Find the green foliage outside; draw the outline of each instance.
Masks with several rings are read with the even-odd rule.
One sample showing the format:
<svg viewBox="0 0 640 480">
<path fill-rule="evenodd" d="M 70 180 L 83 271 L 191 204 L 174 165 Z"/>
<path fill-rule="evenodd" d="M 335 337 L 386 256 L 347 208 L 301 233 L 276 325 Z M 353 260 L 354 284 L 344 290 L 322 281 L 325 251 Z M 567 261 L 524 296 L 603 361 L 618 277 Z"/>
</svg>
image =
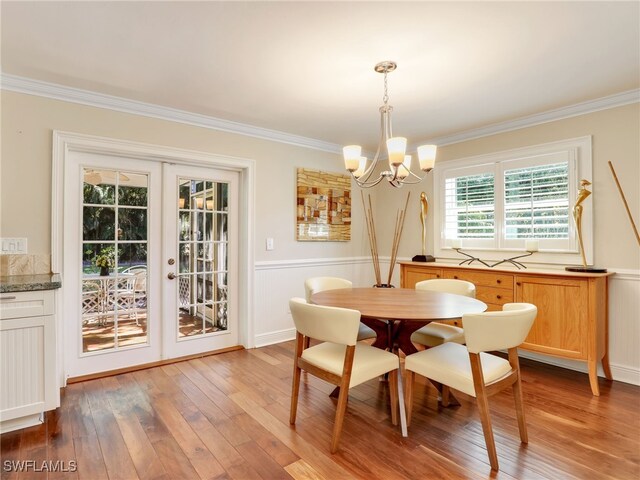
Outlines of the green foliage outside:
<svg viewBox="0 0 640 480">
<path fill-rule="evenodd" d="M 134 208 L 147 206 L 147 188 L 139 187 L 119 186 L 116 193 L 116 185 L 106 184 L 92 185 L 85 182 L 83 189 L 83 267 L 84 274 L 98 273 L 101 267 L 105 266 L 120 271 L 130 266 L 147 264 L 147 208 Z"/>
</svg>

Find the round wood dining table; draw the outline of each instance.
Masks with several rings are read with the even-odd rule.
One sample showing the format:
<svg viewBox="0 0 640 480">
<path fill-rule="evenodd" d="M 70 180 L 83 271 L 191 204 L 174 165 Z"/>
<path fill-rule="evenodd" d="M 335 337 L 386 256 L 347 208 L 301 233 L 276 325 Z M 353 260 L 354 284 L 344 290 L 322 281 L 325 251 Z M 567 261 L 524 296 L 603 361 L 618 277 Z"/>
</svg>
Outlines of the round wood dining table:
<svg viewBox="0 0 640 480">
<path fill-rule="evenodd" d="M 486 304 L 473 298 L 448 293 L 400 288 L 348 288 L 322 291 L 311 296 L 311 304 L 347 308 L 361 312 L 361 321 L 374 330 L 377 336 L 373 346 L 393 350 L 397 347 L 407 355 L 418 351 L 409 338 L 415 331 L 432 321 L 455 319 L 466 313 L 479 313 L 488 309 Z"/>
</svg>

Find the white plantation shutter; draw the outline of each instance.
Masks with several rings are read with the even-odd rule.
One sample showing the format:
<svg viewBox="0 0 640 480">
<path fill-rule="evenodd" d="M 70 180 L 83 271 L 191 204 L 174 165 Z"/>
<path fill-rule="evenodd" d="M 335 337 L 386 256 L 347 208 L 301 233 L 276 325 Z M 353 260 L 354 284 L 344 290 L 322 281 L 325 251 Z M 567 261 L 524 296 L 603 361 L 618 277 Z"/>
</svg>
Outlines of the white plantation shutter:
<svg viewBox="0 0 640 480">
<path fill-rule="evenodd" d="M 483 173 L 479 174 L 459 176 L 445 179 L 445 227 L 448 238 L 471 239 L 493 239 L 495 235 L 494 177 L 493 173 Z"/>
<path fill-rule="evenodd" d="M 568 239 L 570 215 L 569 204 L 568 171 L 569 167 L 568 161 L 556 164 L 535 166 L 508 170 L 504 170 L 504 199 L 505 239 Z"/>
</svg>

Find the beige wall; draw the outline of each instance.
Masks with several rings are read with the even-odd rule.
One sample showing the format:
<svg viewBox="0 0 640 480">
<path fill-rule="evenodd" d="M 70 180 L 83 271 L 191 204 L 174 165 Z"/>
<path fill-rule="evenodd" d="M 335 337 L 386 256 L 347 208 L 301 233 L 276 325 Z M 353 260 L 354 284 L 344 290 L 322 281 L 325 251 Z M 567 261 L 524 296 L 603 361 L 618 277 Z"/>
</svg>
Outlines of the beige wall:
<svg viewBox="0 0 640 480">
<path fill-rule="evenodd" d="M 0 234 L 4 237 L 28 237 L 30 254 L 50 254 L 51 156 L 52 130 L 60 130 L 168 146 L 254 159 L 256 163 L 256 261 L 359 256 L 368 254 L 367 237 L 363 228 L 359 189 L 354 189 L 352 242 L 343 243 L 304 243 L 295 241 L 295 167 L 304 167 L 339 172 L 343 170 L 342 160 L 337 155 L 229 133 L 27 95 L 3 91 L 1 95 L 2 142 L 0 210 Z M 621 201 L 607 165 L 607 159 L 614 163 L 636 222 L 640 219 L 640 104 L 634 104 L 441 147 L 438 153 L 439 162 L 588 135 L 593 135 L 593 200 L 595 231 L 595 264 L 606 268 L 640 269 L 640 253 Z M 380 255 L 389 255 L 396 211 L 404 202 L 407 191 L 412 193 L 399 256 L 408 258 L 420 252 L 419 193 L 424 190 L 432 200 L 431 174 L 427 181 L 413 187 L 396 190 L 384 184 L 364 192 L 373 194 Z M 275 250 L 267 253 L 264 244 L 266 236 L 275 238 Z M 432 238 L 428 239 L 428 251 L 432 251 Z M 432 216 L 430 211 L 429 228 L 433 232 Z M 431 201 L 430 210 L 438 207 Z"/>
<path fill-rule="evenodd" d="M 600 267 L 624 269 L 640 269 L 640 251 L 607 163 L 610 159 L 615 168 L 631 209 L 636 224 L 640 223 L 640 104 L 633 104 L 481 138 L 439 148 L 436 166 L 440 162 L 589 135 L 592 135 L 593 173 L 592 203 L 589 207 L 593 208 L 595 239 L 594 264 Z M 412 187 L 412 197 L 399 256 L 410 257 L 421 252 L 421 241 L 418 198 L 421 191 L 426 191 L 429 199 L 433 198 L 432 174 L 427 181 Z M 380 240 L 382 253 L 390 248 L 395 210 L 405 201 L 406 189 L 395 190 L 385 186 L 377 188 L 377 224 L 384 233 Z M 433 240 L 430 234 L 427 250 L 433 252 Z M 429 228 L 433 232 L 433 216 L 430 211 Z M 437 208 L 431 200 L 430 210 Z"/>
<path fill-rule="evenodd" d="M 0 212 L 0 236 L 5 237 L 28 237 L 29 254 L 49 254 L 51 247 L 51 182 L 52 130 L 58 130 L 113 138 L 252 159 L 256 161 L 256 261 L 355 256 L 364 255 L 362 225 L 359 204 L 354 205 L 354 222 L 351 242 L 295 242 L 295 182 L 296 166 L 336 172 L 344 171 L 339 155 L 214 130 L 27 95 L 2 91 L 1 97 L 2 142 Z M 275 250 L 266 252 L 265 237 L 275 238 Z"/>
</svg>

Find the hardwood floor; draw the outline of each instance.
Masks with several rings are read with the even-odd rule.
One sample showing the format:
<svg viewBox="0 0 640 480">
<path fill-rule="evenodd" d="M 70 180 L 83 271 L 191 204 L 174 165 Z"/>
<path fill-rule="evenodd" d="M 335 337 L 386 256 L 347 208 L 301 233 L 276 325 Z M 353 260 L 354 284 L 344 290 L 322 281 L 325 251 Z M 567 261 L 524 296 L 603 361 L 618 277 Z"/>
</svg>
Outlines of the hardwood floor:
<svg viewBox="0 0 640 480">
<path fill-rule="evenodd" d="M 352 389 L 338 454 L 330 455 L 329 448 L 336 401 L 328 396 L 334 387 L 303 373 L 296 427 L 288 426 L 292 366 L 293 342 L 256 349 L 237 351 L 68 386 L 63 392 L 61 408 L 46 415 L 46 424 L 1 435 L 2 479 L 58 478 L 99 479 L 350 479 L 497 478 L 518 479 L 637 479 L 640 475 L 640 387 L 600 379 L 601 397 L 592 397 L 587 375 L 522 359 L 523 389 L 530 444 L 521 446 L 510 388 L 489 400 L 501 471 L 491 475 L 477 408 L 471 398 L 457 394 L 462 406 L 449 408 L 438 407 L 435 388 L 420 382 L 414 390 L 414 413 L 408 439 L 389 420 L 387 384 L 374 380 Z M 8 471 L 19 460 L 33 461 L 27 472 Z M 50 471 L 34 472 L 44 464 Z"/>
</svg>

